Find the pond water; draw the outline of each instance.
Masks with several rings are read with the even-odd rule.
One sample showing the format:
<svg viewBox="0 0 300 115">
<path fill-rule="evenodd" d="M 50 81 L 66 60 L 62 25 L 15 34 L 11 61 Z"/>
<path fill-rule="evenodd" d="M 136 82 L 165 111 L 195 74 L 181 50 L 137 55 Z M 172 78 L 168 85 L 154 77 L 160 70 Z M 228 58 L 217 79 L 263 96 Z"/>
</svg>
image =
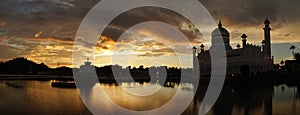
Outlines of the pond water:
<svg viewBox="0 0 300 115">
<path fill-rule="evenodd" d="M 17 80 L 7 81 L 0 81 L 0 114 L 80 114 L 82 115 L 91 114 L 95 112 L 101 113 L 101 109 L 113 112 L 118 110 L 117 106 L 127 110 L 138 111 L 143 111 L 155 109 L 162 107 L 167 103 L 171 108 L 175 108 L 175 111 L 182 111 L 177 107 L 183 105 L 190 99 L 192 103 L 188 103 L 182 114 L 198 114 L 199 108 L 207 87 L 208 86 L 199 86 L 197 92 L 195 92 L 193 84 L 168 82 L 163 85 L 160 90 L 154 92 L 156 93 L 144 91 L 139 88 L 146 85 L 151 88 L 160 87 L 160 84 L 150 83 L 122 83 L 121 85 L 111 84 L 95 84 L 90 90 L 79 90 L 84 96 L 85 101 L 89 103 L 89 108 L 99 108 L 99 111 L 90 111 L 82 101 L 77 89 L 73 88 L 57 88 L 51 87 L 51 81 L 15 81 Z M 289 115 L 296 114 L 300 114 L 299 86 L 288 86 L 284 84 L 279 85 L 251 86 L 224 86 L 220 95 L 217 101 L 210 111 L 206 114 L 217 115 L 234 114 L 238 115 L 249 114 L 261 115 L 266 114 L 285 114 Z M 178 99 L 182 100 L 182 102 L 176 103 L 168 103 L 173 98 L 175 94 L 178 94 Z M 150 96 L 139 95 L 139 92 L 143 92 L 152 95 Z M 137 92 L 130 93 L 124 90 L 120 86 L 129 91 L 132 90 Z M 100 90 L 104 91 L 105 95 L 98 94 Z M 113 103 L 106 101 L 110 99 Z M 103 98 L 106 96 L 110 98 Z M 191 98 L 195 95 L 195 98 Z M 171 109 L 165 109 L 168 111 Z"/>
</svg>

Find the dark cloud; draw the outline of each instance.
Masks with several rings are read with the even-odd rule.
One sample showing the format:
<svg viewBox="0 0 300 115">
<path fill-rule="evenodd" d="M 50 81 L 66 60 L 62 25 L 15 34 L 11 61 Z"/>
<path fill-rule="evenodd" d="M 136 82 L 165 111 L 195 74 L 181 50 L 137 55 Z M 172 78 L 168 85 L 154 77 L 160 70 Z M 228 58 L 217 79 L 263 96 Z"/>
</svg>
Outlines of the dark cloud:
<svg viewBox="0 0 300 115">
<path fill-rule="evenodd" d="M 149 7 L 151 6 L 147 7 L 136 8 L 125 12 L 120 15 L 113 20 L 104 31 L 102 34 L 106 36 L 108 36 L 116 40 L 117 39 L 128 29 L 133 26 L 140 23 L 150 21 L 157 21 L 166 23 L 176 28 L 180 31 L 192 41 L 201 37 L 201 34 L 197 28 L 187 19 L 181 15 L 173 11 L 167 9 L 155 7 Z M 183 28 L 183 26 L 188 26 L 187 28 Z M 171 34 L 173 33 L 168 33 Z"/>
<path fill-rule="evenodd" d="M 6 23 L 2 20 L 0 20 L 0 27 L 5 25 Z"/>
<path fill-rule="evenodd" d="M 258 25 L 262 24 L 262 20 L 263 20 L 267 17 L 274 23 L 279 23 L 278 27 L 280 24 L 289 22 L 294 21 L 298 21 L 300 18 L 298 14 L 300 13 L 300 7 L 297 6 L 300 4 L 300 0 L 284 0 L 286 1 L 280 0 L 199 0 L 210 12 L 216 19 L 220 18 L 225 20 L 226 21 L 228 25 L 247 25 L 249 26 L 254 25 Z"/>
<path fill-rule="evenodd" d="M 2 54 L 0 58 L 11 58 L 23 56 L 38 56 L 55 60 L 52 56 L 59 55 L 62 57 L 70 57 L 74 38 L 80 23 L 89 10 L 100 0 L 1 0 L 0 9 L 0 50 Z M 239 36 L 244 29 L 251 31 L 258 28 L 261 29 L 264 20 L 267 16 L 271 21 L 273 31 L 272 38 L 284 41 L 295 40 L 298 34 L 300 14 L 299 0 L 212 0 L 199 0 L 208 10 L 216 20 L 221 18 L 224 26 L 232 30 L 232 40 L 240 40 Z M 131 27 L 139 23 L 147 21 L 157 21 L 164 22 L 174 27 L 180 31 L 195 44 L 199 44 L 202 42 L 201 38 L 201 34 L 190 21 L 179 14 L 166 9 L 154 7 L 146 7 L 129 10 L 120 15 L 111 22 L 104 31 L 103 35 L 108 37 L 110 40 L 104 40 L 100 38 L 96 48 L 102 51 L 112 49 L 111 44 L 123 33 Z M 160 49 L 153 49 L 150 51 L 140 50 L 145 52 L 139 56 L 160 56 L 172 52 L 167 48 L 160 44 L 152 43 L 146 43 L 141 45 L 149 48 L 158 45 Z M 260 42 L 262 33 L 254 32 L 249 34 L 250 41 L 254 35 L 256 41 Z M 90 43 L 82 41 L 83 46 L 88 49 L 94 48 L 94 43 Z M 180 45 L 178 49 L 183 48 L 182 53 L 191 50 Z M 167 42 L 180 42 L 176 38 Z M 125 45 L 121 51 L 126 50 L 128 46 Z M 37 50 L 39 49 L 46 49 L 48 51 Z M 170 37 L 174 33 L 169 33 Z M 45 48 L 47 46 L 53 50 Z M 125 41 L 129 43 L 132 41 Z"/>
<path fill-rule="evenodd" d="M 0 31 L 7 31 L 9 37 L 31 37 L 41 31 L 43 32 L 42 37 L 51 37 L 59 39 L 70 38 L 74 38 L 77 29 L 81 21 L 86 14 L 99 0 L 20 0 L 2 0 L 0 6 L 0 16 L 1 18 L 0 25 L 8 25 L 4 27 L 0 27 Z M 295 15 L 300 13 L 299 7 L 297 6 L 300 2 L 296 0 L 289 0 L 285 1 L 279 0 L 225 0 L 199 0 L 210 12 L 216 19 L 220 18 L 224 21 L 224 25 L 228 25 L 232 26 L 237 25 L 257 25 L 261 24 L 265 17 L 269 17 L 274 23 L 279 22 L 272 26 L 284 27 L 284 24 L 289 22 L 298 21 L 299 16 Z M 189 38 L 193 39 L 197 39 L 192 42 L 202 42 L 198 40 L 201 35 L 191 23 L 180 15 L 172 11 L 160 8 L 150 7 L 145 7 L 130 10 L 117 17 L 108 27 L 103 34 L 115 39 L 119 37 L 125 30 L 138 23 L 148 21 L 158 21 L 165 22 L 177 28 Z"/>
<path fill-rule="evenodd" d="M 284 36 L 288 37 L 289 36 L 291 35 L 289 34 L 284 34 Z"/>
<path fill-rule="evenodd" d="M 0 25 L 4 24 L 8 25 L 0 29 L 1 30 L 9 31 L 8 33 L 10 37 L 18 36 L 31 36 L 43 30 L 44 37 L 53 37 L 54 35 L 58 38 L 73 38 L 81 21 L 86 14 L 99 0 L 24 0 L 2 0 L 0 6 Z M 216 19 L 222 18 L 225 24 L 230 26 L 237 25 L 257 25 L 261 24 L 265 17 L 269 17 L 271 21 L 278 24 L 272 26 L 283 27 L 285 23 L 289 23 L 299 20 L 299 16 L 300 10 L 298 6 L 300 1 L 296 0 L 251 0 L 199 0 L 210 12 Z M 165 22 L 179 29 L 189 38 L 196 38 L 201 35 L 189 21 L 180 15 L 168 10 L 160 8 L 149 7 L 145 8 L 140 8 L 131 10 L 124 13 L 114 20 L 104 33 L 104 35 L 114 38 L 118 38 L 123 31 L 138 23 L 146 21 L 160 21 Z M 186 27 L 191 29 L 182 29 Z"/>
<path fill-rule="evenodd" d="M 0 27 L 0 31 L 6 31 L 8 36 L 12 38 L 16 37 L 20 37 L 24 38 L 29 37 L 33 37 L 37 33 L 43 31 L 42 37 L 52 37 L 60 39 L 69 38 L 74 38 L 77 29 L 82 19 L 85 15 L 90 9 L 98 0 L 89 0 L 89 2 L 80 0 L 2 0 L 0 6 L 0 25 L 3 25 L 3 22 L 5 22 L 5 26 Z"/>
</svg>

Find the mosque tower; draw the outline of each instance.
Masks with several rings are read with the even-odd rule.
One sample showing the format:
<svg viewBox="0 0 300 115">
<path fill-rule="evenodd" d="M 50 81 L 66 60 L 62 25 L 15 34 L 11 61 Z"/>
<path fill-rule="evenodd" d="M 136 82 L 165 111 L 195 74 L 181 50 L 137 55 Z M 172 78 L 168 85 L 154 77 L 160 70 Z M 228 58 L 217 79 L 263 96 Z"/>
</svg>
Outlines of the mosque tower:
<svg viewBox="0 0 300 115">
<path fill-rule="evenodd" d="M 271 29 L 269 25 L 270 25 L 270 21 L 266 18 L 265 22 L 264 20 L 265 27 L 263 28 L 264 30 L 264 48 L 263 46 L 264 58 L 266 60 L 270 60 L 271 58 L 271 50 L 270 35 L 270 31 Z"/>
</svg>

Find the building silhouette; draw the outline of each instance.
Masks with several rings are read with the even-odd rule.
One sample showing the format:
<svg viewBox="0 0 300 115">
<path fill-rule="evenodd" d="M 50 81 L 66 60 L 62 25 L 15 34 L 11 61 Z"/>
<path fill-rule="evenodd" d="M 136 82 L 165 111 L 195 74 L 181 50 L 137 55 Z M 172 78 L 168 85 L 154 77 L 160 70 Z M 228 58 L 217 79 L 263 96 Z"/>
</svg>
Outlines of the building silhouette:
<svg viewBox="0 0 300 115">
<path fill-rule="evenodd" d="M 200 52 L 198 53 L 196 48 L 195 47 L 193 48 L 194 58 L 198 58 L 199 64 L 200 74 L 203 75 L 210 75 L 211 73 L 211 60 L 210 53 L 209 51 L 219 46 L 223 46 L 223 44 L 221 44 L 217 43 L 217 39 L 221 39 L 223 40 L 226 52 L 227 62 L 227 75 L 244 74 L 263 72 L 270 71 L 274 69 L 273 62 L 273 56 L 271 56 L 271 43 L 270 36 L 271 38 L 270 32 L 271 28 L 270 27 L 270 22 L 267 18 L 264 22 L 265 27 L 263 28 L 264 32 L 264 38 L 261 43 L 262 43 L 261 46 L 247 43 L 247 37 L 249 37 L 245 34 L 241 35 L 242 42 L 242 46 L 238 45 L 237 44 L 237 49 L 233 49 L 230 44 L 230 34 L 222 25 L 221 20 L 219 23 L 217 28 L 212 32 L 211 37 L 212 35 L 212 40 L 211 47 L 207 50 L 205 50 L 205 47 L 202 43 L 200 46 Z"/>
</svg>

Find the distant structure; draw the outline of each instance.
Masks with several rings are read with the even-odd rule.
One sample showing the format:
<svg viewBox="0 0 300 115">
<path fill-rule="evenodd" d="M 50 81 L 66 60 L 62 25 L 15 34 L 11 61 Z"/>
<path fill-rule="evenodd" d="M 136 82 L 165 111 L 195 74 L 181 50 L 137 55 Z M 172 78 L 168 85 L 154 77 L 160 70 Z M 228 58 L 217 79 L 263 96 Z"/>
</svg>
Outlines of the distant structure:
<svg viewBox="0 0 300 115">
<path fill-rule="evenodd" d="M 83 65 L 81 65 L 79 71 L 81 73 L 85 74 L 89 74 L 94 72 L 94 68 L 95 68 L 92 64 L 91 66 L 91 62 L 87 61 L 83 63 L 85 64 Z"/>
<path fill-rule="evenodd" d="M 88 58 L 86 62 L 84 62 L 84 65 L 81 65 L 78 73 L 73 76 L 75 76 L 75 80 L 77 88 L 90 88 L 94 86 L 98 81 L 98 78 L 95 70 L 95 66 L 93 65 L 92 64 L 89 60 Z"/>
<path fill-rule="evenodd" d="M 221 21 L 219 21 L 218 28 L 215 29 L 212 33 L 212 42 L 211 47 L 207 50 L 205 50 L 205 47 L 202 43 L 200 46 L 200 52 L 198 53 L 194 46 L 193 50 L 194 54 L 194 58 L 198 58 L 199 62 L 200 74 L 203 75 L 210 75 L 211 73 L 211 61 L 210 54 L 209 50 L 221 45 L 216 42 L 216 39 L 223 39 L 225 47 L 227 58 L 227 75 L 243 74 L 247 74 L 252 73 L 254 74 L 258 72 L 263 72 L 270 71 L 274 69 L 273 62 L 273 56 L 271 56 L 271 51 L 270 30 L 271 30 L 270 26 L 270 22 L 267 18 L 264 22 L 265 27 L 263 28 L 264 32 L 264 38 L 261 43 L 263 44 L 260 46 L 247 43 L 247 37 L 249 37 L 245 34 L 241 35 L 242 42 L 242 46 L 241 47 L 238 43 L 237 48 L 238 49 L 233 49 L 230 44 L 230 33 L 224 28 L 223 27 Z"/>
</svg>

